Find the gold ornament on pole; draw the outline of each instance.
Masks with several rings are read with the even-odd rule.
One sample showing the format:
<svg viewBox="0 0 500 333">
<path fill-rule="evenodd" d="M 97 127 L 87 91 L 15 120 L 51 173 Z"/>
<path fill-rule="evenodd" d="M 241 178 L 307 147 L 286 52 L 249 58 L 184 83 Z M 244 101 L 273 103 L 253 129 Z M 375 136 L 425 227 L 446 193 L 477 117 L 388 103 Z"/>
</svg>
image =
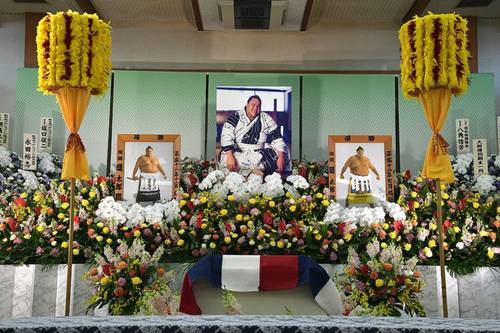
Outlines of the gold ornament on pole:
<svg viewBox="0 0 500 333">
<path fill-rule="evenodd" d="M 422 177 L 436 180 L 436 199 L 439 240 L 439 249 L 443 311 L 443 316 L 448 318 L 445 265 L 441 186 L 441 182 L 448 183 L 454 183 L 454 175 L 448 153 L 448 144 L 439 132 L 444 125 L 450 107 L 452 95 L 460 95 L 468 89 L 469 63 L 469 53 L 467 49 L 467 21 L 459 15 L 453 14 L 429 14 L 423 17 L 416 17 L 402 25 L 399 32 L 399 36 L 401 47 L 401 75 L 402 89 L 406 98 L 417 98 L 423 106 L 424 114 L 433 133 L 428 146 L 422 170 Z"/>
<path fill-rule="evenodd" d="M 46 15 L 38 24 L 36 40 L 37 45 L 38 75 L 38 89 L 45 94 L 55 94 L 66 125 L 70 132 L 65 149 L 61 179 L 70 181 L 70 207 L 68 232 L 69 236 L 68 247 L 65 315 L 69 316 L 71 299 L 71 284 L 73 257 L 73 235 L 75 200 L 75 179 L 89 180 L 88 164 L 84 145 L 78 133 L 81 124 L 85 115 L 91 95 L 101 95 L 105 93 L 111 68 L 111 27 L 94 14 L 81 14 L 71 11 Z"/>
</svg>

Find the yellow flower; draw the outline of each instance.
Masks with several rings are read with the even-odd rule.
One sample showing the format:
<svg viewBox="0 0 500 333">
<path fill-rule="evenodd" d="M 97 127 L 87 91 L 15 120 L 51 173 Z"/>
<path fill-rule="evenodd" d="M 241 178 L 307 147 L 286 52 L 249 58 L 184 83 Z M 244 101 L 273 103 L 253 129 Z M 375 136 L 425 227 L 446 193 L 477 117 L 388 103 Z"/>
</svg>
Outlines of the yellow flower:
<svg viewBox="0 0 500 333">
<path fill-rule="evenodd" d="M 315 235 L 315 239 L 317 240 L 321 240 L 322 236 L 322 235 L 318 233 L 318 234 Z"/>
<path fill-rule="evenodd" d="M 67 248 L 68 247 L 68 243 L 65 241 L 61 243 L 61 247 L 63 248 Z"/>
<path fill-rule="evenodd" d="M 454 226 L 453 229 L 455 233 L 459 233 L 460 232 L 460 228 L 458 226 Z"/>
<path fill-rule="evenodd" d="M 102 277 L 100 281 L 101 284 L 103 285 L 107 285 L 109 282 L 109 278 L 105 276 L 106 277 Z"/>
<path fill-rule="evenodd" d="M 27 197 L 27 193 L 25 192 L 24 192 L 19 196 L 24 199 L 25 198 Z"/>
<path fill-rule="evenodd" d="M 42 225 L 37 225 L 36 229 L 38 232 L 42 232 L 44 230 L 44 226 Z"/>
<path fill-rule="evenodd" d="M 327 201 L 326 199 L 322 201 L 322 205 L 326 207 L 329 206 L 330 203 L 328 199 Z"/>
<path fill-rule="evenodd" d="M 142 234 L 141 233 L 139 230 L 135 230 L 133 234 L 135 238 L 136 237 L 138 237 Z"/>
<path fill-rule="evenodd" d="M 172 241 L 170 239 L 166 239 L 168 240 L 165 240 L 165 244 L 168 246 L 171 245 Z"/>
<path fill-rule="evenodd" d="M 379 245 L 382 246 L 380 247 L 384 249 L 388 247 L 387 243 L 383 242 Z"/>
<path fill-rule="evenodd" d="M 447 187 L 447 185 L 443 184 L 441 184 L 440 187 L 443 192 Z"/>
<path fill-rule="evenodd" d="M 31 238 L 31 234 L 26 234 L 22 237 L 25 239 L 29 240 Z"/>
<path fill-rule="evenodd" d="M 104 227 L 102 230 L 102 231 L 104 234 L 108 234 L 110 231 L 109 227 Z"/>
<path fill-rule="evenodd" d="M 231 242 L 231 238 L 229 236 L 225 236 L 227 237 L 224 237 L 224 242 L 228 244 Z"/>
<path fill-rule="evenodd" d="M 84 206 L 85 207 L 89 205 L 89 201 L 85 199 L 83 199 L 81 203 L 83 207 Z"/>
<path fill-rule="evenodd" d="M 436 247 L 436 241 L 432 239 L 430 240 L 429 240 L 428 244 L 429 248 L 433 248 Z"/>
<path fill-rule="evenodd" d="M 437 224 L 431 222 L 430 224 L 429 222 L 429 229 L 432 230 L 436 230 L 437 228 Z"/>
<path fill-rule="evenodd" d="M 37 202 L 41 201 L 42 197 L 41 193 L 39 192 L 38 192 L 34 195 L 33 199 L 36 203 Z"/>
<path fill-rule="evenodd" d="M 227 209 L 223 209 L 220 211 L 220 215 L 223 216 L 227 215 L 228 212 Z"/>
<path fill-rule="evenodd" d="M 347 241 L 350 241 L 352 238 L 352 234 L 348 233 L 344 235 L 344 239 Z"/>
<path fill-rule="evenodd" d="M 395 281 L 392 279 L 390 279 L 387 284 L 388 287 L 392 287 L 395 286 Z"/>
<path fill-rule="evenodd" d="M 179 206 L 181 207 L 185 206 L 187 202 L 185 201 L 187 200 L 182 200 L 179 202 Z"/>
<path fill-rule="evenodd" d="M 254 244 L 255 246 L 255 240 L 254 239 L 250 239 L 249 244 L 253 246 Z"/>
<path fill-rule="evenodd" d="M 230 195 L 227 197 L 228 201 L 234 201 L 235 200 L 235 196 L 234 195 Z"/>
<path fill-rule="evenodd" d="M 83 187 L 84 188 L 81 188 L 80 192 L 84 194 L 85 193 L 87 192 L 87 188 Z"/>
<path fill-rule="evenodd" d="M 481 205 L 477 202 L 475 202 L 474 201 L 473 206 L 474 209 L 478 209 L 480 206 Z"/>
<path fill-rule="evenodd" d="M 415 177 L 417 178 L 415 179 L 417 183 L 421 183 L 423 181 L 422 177 L 418 176 L 419 177 Z"/>
<path fill-rule="evenodd" d="M 404 249 L 407 251 L 410 251 L 412 246 L 410 245 L 412 244 L 407 243 L 404 245 Z"/>
<path fill-rule="evenodd" d="M 480 236 L 483 237 L 488 237 L 489 236 L 489 232 L 485 231 L 480 231 Z"/>
<path fill-rule="evenodd" d="M 96 239 L 99 243 L 100 242 L 103 240 L 103 236 L 99 235 L 97 237 L 96 235 Z"/>
<path fill-rule="evenodd" d="M 449 199 L 449 195 L 446 193 L 442 193 L 442 199 L 446 200 Z"/>
<path fill-rule="evenodd" d="M 75 249 L 73 249 L 73 255 L 78 256 L 79 254 L 79 249 L 77 248 Z"/>
<path fill-rule="evenodd" d="M 323 194 L 318 192 L 317 194 L 316 192 L 316 198 L 321 199 L 323 196 Z"/>
<path fill-rule="evenodd" d="M 61 213 L 59 213 L 57 217 L 59 217 L 57 218 L 61 220 L 65 218 L 65 214 Z"/>
<path fill-rule="evenodd" d="M 489 259 L 493 259 L 494 255 L 495 255 L 491 247 L 489 247 L 487 251 L 487 255 Z"/>
<path fill-rule="evenodd" d="M 395 239 L 397 237 L 397 233 L 394 231 L 393 231 L 389 233 L 389 237 L 392 239 Z"/>
<path fill-rule="evenodd" d="M 337 243 L 333 243 L 332 246 L 332 250 L 333 248 L 336 252 L 338 249 L 338 244 Z"/>
<path fill-rule="evenodd" d="M 186 232 L 184 231 L 186 230 L 182 229 L 177 232 L 181 235 L 182 235 Z"/>
<path fill-rule="evenodd" d="M 179 239 L 177 242 L 177 246 L 181 247 L 184 246 L 185 241 L 183 239 Z"/>
<path fill-rule="evenodd" d="M 200 229 L 206 229 L 207 227 L 207 223 L 202 223 L 200 227 L 202 228 Z"/>
<path fill-rule="evenodd" d="M 96 192 L 92 190 L 92 191 L 89 192 L 89 196 L 90 198 L 94 198 L 96 196 Z"/>
<path fill-rule="evenodd" d="M 189 196 L 189 193 L 183 193 L 183 197 L 186 199 L 189 198 L 190 194 Z"/>
<path fill-rule="evenodd" d="M 423 250 L 423 251 L 427 258 L 428 257 L 432 257 L 432 252 L 430 248 L 429 247 L 425 247 Z"/>
<path fill-rule="evenodd" d="M 238 234 L 236 233 L 231 232 L 231 237 L 233 238 L 237 238 L 238 236 Z"/>
<path fill-rule="evenodd" d="M 417 192 L 413 191 L 411 194 L 412 199 L 413 198 L 416 198 L 418 194 Z"/>
<path fill-rule="evenodd" d="M 275 206 L 275 202 L 271 200 L 271 201 L 268 202 L 268 204 L 270 208 L 274 208 Z"/>
<path fill-rule="evenodd" d="M 102 222 L 98 222 L 100 223 L 97 223 L 97 227 L 102 228 L 104 227 L 104 224 Z"/>
<path fill-rule="evenodd" d="M 381 279 L 376 279 L 375 283 L 376 287 L 382 287 L 384 285 L 384 281 Z"/>
<path fill-rule="evenodd" d="M 277 242 L 277 247 L 279 248 L 283 248 L 285 244 L 282 240 L 281 240 Z"/>
<path fill-rule="evenodd" d="M 249 202 L 251 205 L 255 205 L 256 203 L 256 199 L 252 198 L 251 199 L 250 197 Z"/>
<path fill-rule="evenodd" d="M 107 244 L 111 245 L 113 242 L 114 241 L 110 238 L 109 238 L 106 240 Z"/>
<path fill-rule="evenodd" d="M 260 229 L 259 232 L 259 234 L 263 236 L 266 232 L 265 231 L 264 229 Z"/>
<path fill-rule="evenodd" d="M 276 245 L 276 243 L 273 239 L 271 242 L 270 240 L 270 245 L 271 247 L 275 247 Z"/>
<path fill-rule="evenodd" d="M 63 209 L 67 209 L 69 206 L 70 205 L 66 202 L 63 203 L 59 206 Z"/>
<path fill-rule="evenodd" d="M 214 242 L 210 242 L 209 246 L 211 249 L 215 249 L 216 248 L 216 244 Z"/>
<path fill-rule="evenodd" d="M 496 210 L 496 213 L 499 214 L 500 214 L 500 206 L 498 206 Z"/>
<path fill-rule="evenodd" d="M 51 244 L 51 246 L 55 247 L 57 244 L 57 242 L 56 241 L 52 241 Z"/>
<path fill-rule="evenodd" d="M 208 198 L 204 196 L 203 195 L 200 199 L 200 201 L 203 205 L 204 204 L 208 201 Z"/>
<path fill-rule="evenodd" d="M 243 219 L 243 215 L 241 214 L 237 214 L 235 219 L 237 220 L 235 221 L 242 221 Z"/>
<path fill-rule="evenodd" d="M 132 284 L 134 285 L 138 285 L 142 283 L 142 280 L 138 277 L 133 277 L 132 280 Z"/>
<path fill-rule="evenodd" d="M 411 284 L 411 280 L 408 278 L 406 278 L 404 282 L 405 282 L 406 286 L 407 285 Z"/>
<path fill-rule="evenodd" d="M 289 208 L 291 212 L 295 212 L 296 210 L 296 206 L 294 205 L 290 206 Z"/>
<path fill-rule="evenodd" d="M 382 227 L 383 225 L 383 229 L 387 230 L 389 228 L 389 224 L 387 223 L 383 223 Z"/>
</svg>

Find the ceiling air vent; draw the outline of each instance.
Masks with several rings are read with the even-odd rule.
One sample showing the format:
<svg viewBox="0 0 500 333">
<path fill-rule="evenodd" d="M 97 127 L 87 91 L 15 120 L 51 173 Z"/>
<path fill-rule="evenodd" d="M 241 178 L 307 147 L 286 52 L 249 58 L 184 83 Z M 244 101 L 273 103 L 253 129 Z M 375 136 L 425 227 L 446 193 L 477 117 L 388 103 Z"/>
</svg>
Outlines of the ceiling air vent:
<svg viewBox="0 0 500 333">
<path fill-rule="evenodd" d="M 486 7 L 490 5 L 492 1 L 493 0 L 463 0 L 459 2 L 456 8 L 479 7 Z"/>
<path fill-rule="evenodd" d="M 271 0 L 234 0 L 234 15 L 235 29 L 269 29 L 270 24 L 271 10 Z"/>
</svg>

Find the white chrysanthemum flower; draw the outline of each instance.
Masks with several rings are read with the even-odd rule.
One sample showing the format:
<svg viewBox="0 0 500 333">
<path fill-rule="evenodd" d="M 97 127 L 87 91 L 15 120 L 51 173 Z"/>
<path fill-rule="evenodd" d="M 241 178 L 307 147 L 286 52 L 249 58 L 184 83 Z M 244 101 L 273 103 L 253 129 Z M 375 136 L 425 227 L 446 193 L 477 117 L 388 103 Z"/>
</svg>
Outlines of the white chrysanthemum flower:
<svg viewBox="0 0 500 333">
<path fill-rule="evenodd" d="M 473 189 L 477 190 L 480 194 L 484 195 L 489 193 L 492 191 L 496 191 L 496 187 L 494 186 L 495 180 L 494 176 L 484 174 L 477 177 Z"/>
<path fill-rule="evenodd" d="M 471 153 L 466 153 L 464 154 L 460 154 L 456 157 L 454 162 L 452 166 L 454 170 L 455 173 L 462 174 L 462 175 L 467 173 L 468 167 L 469 169 L 473 161 L 473 154 Z"/>
<path fill-rule="evenodd" d="M 134 227 L 144 222 L 144 217 L 143 213 L 144 207 L 137 203 L 135 203 L 128 209 L 127 218 L 127 226 L 130 227 Z"/>
<path fill-rule="evenodd" d="M 35 190 L 38 188 L 39 184 L 39 183 L 36 176 L 33 172 L 29 171 L 21 170 L 21 169 L 17 171 L 21 174 L 25 181 L 24 180 L 23 186 L 27 189 L 31 190 Z"/>
<path fill-rule="evenodd" d="M 6 147 L 0 146 L 0 167 L 5 167 L 9 166 L 10 163 L 11 165 L 12 160 L 10 156 L 10 152 L 5 148 Z"/>
<path fill-rule="evenodd" d="M 164 204 L 164 210 L 163 212 L 167 223 L 171 223 L 175 220 L 179 219 L 180 217 L 180 209 L 178 201 L 174 200 L 172 200 Z"/>
<path fill-rule="evenodd" d="M 40 152 L 42 153 L 38 153 L 38 158 L 39 156 L 40 160 L 38 163 L 38 167 L 37 167 L 39 171 L 46 174 L 49 173 L 53 173 L 56 171 L 56 167 L 50 154 L 46 152 Z"/>
<path fill-rule="evenodd" d="M 287 182 L 291 183 L 295 189 L 302 189 L 304 190 L 309 188 L 309 184 L 305 178 L 299 175 L 292 175 L 287 177 Z"/>
</svg>

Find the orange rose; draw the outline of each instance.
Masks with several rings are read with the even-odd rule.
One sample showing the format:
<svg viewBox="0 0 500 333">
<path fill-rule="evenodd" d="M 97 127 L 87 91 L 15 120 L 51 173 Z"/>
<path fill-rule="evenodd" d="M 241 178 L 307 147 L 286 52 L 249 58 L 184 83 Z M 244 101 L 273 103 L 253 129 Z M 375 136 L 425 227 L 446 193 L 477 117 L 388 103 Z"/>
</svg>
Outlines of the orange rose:
<svg viewBox="0 0 500 333">
<path fill-rule="evenodd" d="M 370 278 L 374 280 L 376 280 L 378 277 L 379 276 L 377 272 L 376 271 L 372 271 L 370 274 Z"/>
<path fill-rule="evenodd" d="M 422 273 L 419 271 L 415 271 L 413 274 L 413 275 L 415 278 L 419 278 L 422 277 Z"/>
<path fill-rule="evenodd" d="M 496 228 L 500 228 L 500 220 L 496 220 L 494 223 L 494 224 Z"/>
<path fill-rule="evenodd" d="M 93 276 L 97 275 L 97 268 L 95 267 L 91 267 L 88 273 L 89 276 Z"/>
<path fill-rule="evenodd" d="M 159 277 L 160 277 L 164 276 L 166 272 L 164 268 L 160 267 L 159 269 L 158 267 L 157 273 Z"/>
<path fill-rule="evenodd" d="M 391 263 L 384 263 L 383 267 L 384 267 L 385 270 L 390 271 L 392 270 L 393 266 Z"/>
<path fill-rule="evenodd" d="M 247 232 L 248 228 L 246 225 L 240 225 L 240 229 L 243 234 L 245 234 Z"/>
<path fill-rule="evenodd" d="M 125 290 L 121 287 L 117 287 L 114 291 L 114 295 L 117 297 L 121 297 L 125 295 Z"/>
<path fill-rule="evenodd" d="M 92 218 L 88 218 L 86 222 L 87 224 L 88 225 L 94 224 L 93 223 L 93 219 Z"/>
<path fill-rule="evenodd" d="M 0 225 L 0 231 L 4 231 L 5 229 L 5 225 L 6 224 L 2 223 Z"/>
<path fill-rule="evenodd" d="M 347 267 L 346 273 L 349 275 L 354 276 L 356 272 L 355 268 L 353 267 L 349 267 L 348 269 Z"/>
<path fill-rule="evenodd" d="M 385 238 L 387 234 L 384 230 L 380 230 L 378 234 L 379 238 L 384 239 L 385 239 Z"/>
<path fill-rule="evenodd" d="M 128 266 L 126 262 L 122 261 L 118 263 L 117 267 L 118 269 L 122 269 L 122 270 L 126 268 L 128 267 L 126 266 Z"/>
<path fill-rule="evenodd" d="M 91 237 L 95 234 L 95 230 L 93 229 L 88 229 L 87 233 L 89 237 Z"/>
<path fill-rule="evenodd" d="M 494 241 L 496 240 L 496 236 L 497 237 L 495 232 L 490 232 L 489 234 L 490 238 Z"/>
</svg>

